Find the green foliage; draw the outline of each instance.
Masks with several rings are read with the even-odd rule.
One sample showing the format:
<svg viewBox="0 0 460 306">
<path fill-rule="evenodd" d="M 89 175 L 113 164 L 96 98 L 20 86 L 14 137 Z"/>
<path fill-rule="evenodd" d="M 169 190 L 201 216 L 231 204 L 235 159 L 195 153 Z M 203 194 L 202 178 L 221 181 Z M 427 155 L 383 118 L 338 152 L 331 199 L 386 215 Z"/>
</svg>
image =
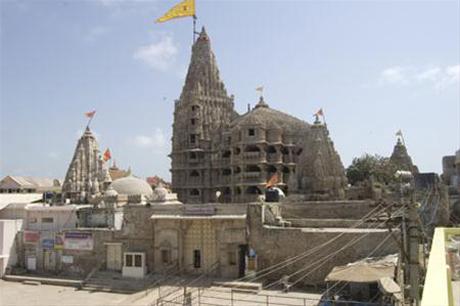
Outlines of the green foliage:
<svg viewBox="0 0 460 306">
<path fill-rule="evenodd" d="M 389 184 L 395 181 L 394 174 L 396 170 L 396 166 L 391 163 L 389 159 L 378 155 L 365 154 L 358 158 L 354 158 L 351 165 L 347 168 L 346 172 L 348 180 L 350 184 L 354 185 L 358 183 L 366 181 L 373 177 L 375 183 Z"/>
</svg>

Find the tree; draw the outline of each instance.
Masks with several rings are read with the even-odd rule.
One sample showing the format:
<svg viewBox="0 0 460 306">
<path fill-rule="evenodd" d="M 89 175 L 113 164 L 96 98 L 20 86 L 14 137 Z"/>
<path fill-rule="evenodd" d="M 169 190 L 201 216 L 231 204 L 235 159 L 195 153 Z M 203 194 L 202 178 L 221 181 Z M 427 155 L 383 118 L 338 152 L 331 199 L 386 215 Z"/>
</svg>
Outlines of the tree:
<svg viewBox="0 0 460 306">
<path fill-rule="evenodd" d="M 347 168 L 346 173 L 349 183 L 353 185 L 357 184 L 357 183 L 366 181 L 373 177 L 374 181 L 384 184 L 388 184 L 395 181 L 394 173 L 396 172 L 396 166 L 391 163 L 389 159 L 378 155 L 372 155 L 367 153 L 362 156 L 358 158 L 354 158 L 351 165 Z"/>
</svg>

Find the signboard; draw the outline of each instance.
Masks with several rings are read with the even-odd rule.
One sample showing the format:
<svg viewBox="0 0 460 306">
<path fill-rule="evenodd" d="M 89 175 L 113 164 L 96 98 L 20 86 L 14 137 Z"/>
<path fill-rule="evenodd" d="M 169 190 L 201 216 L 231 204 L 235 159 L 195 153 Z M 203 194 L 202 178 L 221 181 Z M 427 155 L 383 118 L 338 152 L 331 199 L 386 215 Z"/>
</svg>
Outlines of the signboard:
<svg viewBox="0 0 460 306">
<path fill-rule="evenodd" d="M 64 249 L 71 250 L 92 250 L 93 248 L 93 240 L 92 233 L 84 232 L 66 232 L 64 235 Z"/>
<path fill-rule="evenodd" d="M 52 250 L 54 247 L 54 239 L 43 239 L 42 242 L 42 248 L 45 249 Z"/>
<path fill-rule="evenodd" d="M 62 263 L 68 264 L 72 264 L 73 262 L 73 256 L 69 255 L 63 255 L 61 258 Z"/>
<path fill-rule="evenodd" d="M 34 244 L 38 243 L 38 242 L 40 238 L 40 233 L 36 231 L 24 231 L 23 235 L 23 239 L 24 243 L 34 243 Z"/>
<path fill-rule="evenodd" d="M 62 234 L 57 234 L 55 235 L 54 248 L 56 250 L 62 250 L 64 247 L 64 235 Z"/>
</svg>

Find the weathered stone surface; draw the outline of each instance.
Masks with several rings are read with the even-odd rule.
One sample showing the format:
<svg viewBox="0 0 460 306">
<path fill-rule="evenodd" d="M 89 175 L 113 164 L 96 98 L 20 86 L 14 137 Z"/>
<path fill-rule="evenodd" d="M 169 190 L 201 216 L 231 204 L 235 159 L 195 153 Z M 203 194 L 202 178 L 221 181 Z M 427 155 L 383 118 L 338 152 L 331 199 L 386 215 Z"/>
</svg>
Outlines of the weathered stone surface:
<svg viewBox="0 0 460 306">
<path fill-rule="evenodd" d="M 101 160 L 99 146 L 95 137 L 88 126 L 78 142 L 71 162 L 70 164 L 62 187 L 63 199 L 70 199 L 72 203 L 88 203 L 94 196 L 98 196 L 102 192 L 103 185 L 99 183 L 104 181 L 105 175 L 102 169 L 102 165 L 103 161 Z"/>
<path fill-rule="evenodd" d="M 393 150 L 392 154 L 390 158 L 390 162 L 396 166 L 398 170 L 403 170 L 410 171 L 414 174 L 418 173 L 419 172 L 417 166 L 414 165 L 411 158 L 408 153 L 406 147 L 403 143 L 400 138 L 398 138 Z"/>
<path fill-rule="evenodd" d="M 304 138 L 303 150 L 298 159 L 295 176 L 291 179 L 289 187 L 291 194 L 302 194 L 306 200 L 320 200 L 343 199 L 345 196 L 345 189 L 347 182 L 343 165 L 338 154 L 334 148 L 333 143 L 330 138 L 326 125 L 317 121 L 311 128 L 309 134 Z"/>
<path fill-rule="evenodd" d="M 233 96 L 228 96 L 223 83 L 220 79 L 215 57 L 211 49 L 209 37 L 203 29 L 192 49 L 192 55 L 185 83 L 180 98 L 175 105 L 172 146 L 172 188 L 178 195 L 179 200 L 185 203 L 228 202 L 255 202 L 265 191 L 267 181 L 276 176 L 276 186 L 288 193 L 288 184 L 290 180 L 295 181 L 295 169 L 301 152 L 304 151 L 298 190 L 317 198 L 343 198 L 346 181 L 343 167 L 325 128 L 319 127 L 312 129 L 310 124 L 295 117 L 269 107 L 262 97 L 253 109 L 248 109 L 247 113 L 238 116 L 234 109 Z M 324 138 L 315 146 L 317 137 Z"/>
</svg>

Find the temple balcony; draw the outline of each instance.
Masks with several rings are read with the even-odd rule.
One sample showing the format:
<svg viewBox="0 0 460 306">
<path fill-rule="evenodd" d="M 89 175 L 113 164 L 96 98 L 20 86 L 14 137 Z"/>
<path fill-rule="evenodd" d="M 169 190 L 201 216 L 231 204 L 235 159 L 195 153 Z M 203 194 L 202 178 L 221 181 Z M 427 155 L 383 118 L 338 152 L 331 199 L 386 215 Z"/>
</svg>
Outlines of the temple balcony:
<svg viewBox="0 0 460 306">
<path fill-rule="evenodd" d="M 266 162 L 266 154 L 262 152 L 244 152 L 243 155 L 243 160 L 246 162 L 251 162 L 255 163 Z"/>
<path fill-rule="evenodd" d="M 277 153 L 267 153 L 267 162 L 272 163 L 281 163 L 283 162 L 283 158 L 281 154 Z"/>
</svg>

